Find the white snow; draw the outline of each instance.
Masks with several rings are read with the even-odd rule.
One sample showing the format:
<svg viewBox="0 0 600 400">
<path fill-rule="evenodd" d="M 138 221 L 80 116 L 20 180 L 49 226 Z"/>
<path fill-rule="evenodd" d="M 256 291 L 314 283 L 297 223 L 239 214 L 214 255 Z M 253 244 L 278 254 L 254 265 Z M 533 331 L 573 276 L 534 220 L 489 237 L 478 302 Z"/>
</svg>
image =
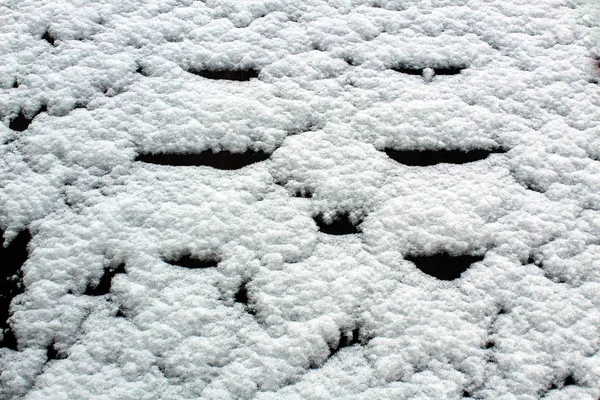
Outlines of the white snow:
<svg viewBox="0 0 600 400">
<path fill-rule="evenodd" d="M 596 3 L 577 0 L 264 0 L 148 1 L 4 0 L 0 5 L 0 226 L 8 243 L 26 227 L 33 235 L 23 273 L 24 292 L 12 300 L 10 321 L 19 349 L 0 348 L 0 398 L 33 400 L 86 399 L 328 400 L 389 399 L 598 399 L 600 392 L 600 88 L 594 57 L 600 56 L 600 9 Z M 270 152 L 270 159 L 230 171 L 206 166 L 169 166 L 134 161 L 139 154 L 198 153 L 209 150 Z M 385 155 L 388 150 L 505 150 L 470 163 L 406 166 Z M 486 255 L 454 280 L 444 281 L 421 271 L 404 257 L 439 254 Z M 335 236 L 320 231 L 313 218 L 321 213 L 327 219 L 346 213 L 360 228 L 359 234 Z M 260 76 L 246 81 L 209 80 L 188 71 L 203 69 L 256 69 Z M 190 269 L 165 262 L 186 254 L 221 259 L 216 268 Z M 126 273 L 114 275 L 109 295 L 89 296 L 86 289 L 99 283 L 104 271 L 124 262 Z M 46 105 L 22 133 L 9 127 L 21 111 L 29 118 Z M 393 71 L 400 67 L 424 70 L 422 76 Z M 437 74 L 436 69 L 462 68 L 457 75 Z M 249 304 L 240 301 L 239 289 L 245 284 Z M 48 360 L 47 350 L 51 345 L 61 356 Z M 55 45 L 41 38 L 47 31 Z"/>
</svg>

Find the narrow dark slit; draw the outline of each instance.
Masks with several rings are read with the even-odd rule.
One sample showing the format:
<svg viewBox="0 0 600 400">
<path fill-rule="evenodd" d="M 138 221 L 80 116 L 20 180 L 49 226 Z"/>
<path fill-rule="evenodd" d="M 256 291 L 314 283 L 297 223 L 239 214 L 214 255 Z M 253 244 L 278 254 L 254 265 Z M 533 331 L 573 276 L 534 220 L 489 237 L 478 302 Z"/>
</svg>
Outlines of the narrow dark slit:
<svg viewBox="0 0 600 400">
<path fill-rule="evenodd" d="M 456 67 L 434 67 L 435 75 L 455 75 L 460 74 L 463 69 L 466 67 L 462 66 L 458 66 Z"/>
<path fill-rule="evenodd" d="M 52 343 L 47 346 L 47 353 L 46 351 L 47 362 L 54 360 L 59 360 L 67 358 L 67 354 L 64 353 L 58 350 L 55 346 L 55 342 L 53 341 Z"/>
<path fill-rule="evenodd" d="M 105 269 L 103 274 L 98 283 L 94 284 L 96 285 L 89 284 L 84 293 L 85 295 L 94 296 L 102 296 L 110 293 L 111 286 L 112 284 L 112 280 L 116 274 L 126 273 L 125 264 L 121 262 L 118 266 L 113 268 L 109 267 Z"/>
<path fill-rule="evenodd" d="M 244 305 L 245 311 L 252 315 L 256 315 L 256 312 L 254 308 L 251 304 L 251 301 L 249 296 L 248 287 L 247 289 L 248 282 L 243 282 L 238 289 L 234 296 L 234 302 Z"/>
<path fill-rule="evenodd" d="M 17 79 L 15 79 L 14 84 L 13 82 L 12 88 L 16 88 L 15 89 L 19 87 L 19 84 Z"/>
<path fill-rule="evenodd" d="M 427 274 L 441 280 L 454 280 L 460 277 L 462 273 L 466 271 L 472 264 L 483 260 L 484 255 L 478 256 L 469 255 L 453 256 L 446 253 L 441 253 L 429 256 L 406 256 L 405 259 L 415 264 L 418 269 Z"/>
<path fill-rule="evenodd" d="M 46 31 L 42 37 L 40 38 L 46 41 L 52 46 L 54 47 L 55 45 L 55 41 L 54 37 L 50 35 L 49 31 Z"/>
<path fill-rule="evenodd" d="M 417 75 L 421 76 L 423 73 L 423 68 L 410 67 L 406 66 L 397 66 L 399 67 L 390 68 L 393 70 L 400 73 L 411 75 Z"/>
<path fill-rule="evenodd" d="M 314 217 L 314 219 L 320 231 L 327 234 L 334 235 L 342 235 L 355 234 L 360 233 L 360 229 L 358 227 L 359 224 L 356 224 L 351 221 L 347 212 L 342 214 L 337 214 L 333 219 L 329 221 L 325 220 L 323 214 L 320 214 Z"/>
<path fill-rule="evenodd" d="M 260 151 L 247 151 L 243 153 L 235 153 L 228 151 L 222 151 L 215 153 L 209 150 L 194 154 L 163 153 L 153 154 L 141 154 L 136 157 L 135 161 L 162 165 L 177 166 L 207 166 L 223 170 L 236 170 L 255 163 L 267 160 L 271 154 Z"/>
<path fill-rule="evenodd" d="M 219 257 L 215 255 L 211 255 L 206 257 L 200 258 L 196 256 L 189 253 L 187 253 L 175 258 L 165 259 L 164 261 L 174 266 L 178 266 L 191 269 L 203 269 L 216 267 L 220 261 Z"/>
<path fill-rule="evenodd" d="M 17 342 L 8 322 L 10 314 L 10 306 L 12 301 L 15 297 L 23 292 L 22 273 L 21 268 L 29 256 L 27 248 L 32 236 L 27 229 L 18 234 L 7 246 L 4 242 L 4 232 L 0 230 L 0 237 L 1 241 L 0 248 L 0 328 L 4 333 L 2 341 L 0 343 L 0 347 L 6 347 L 17 351 Z"/>
<path fill-rule="evenodd" d="M 135 72 L 142 75 L 143 76 L 147 77 L 148 75 L 144 68 L 142 66 L 138 66 Z"/>
<path fill-rule="evenodd" d="M 341 350 L 341 349 L 352 346 L 357 344 L 361 344 L 360 328 L 358 327 L 349 332 L 341 332 L 339 340 L 337 344 L 330 345 L 330 352 L 329 359 Z"/>
<path fill-rule="evenodd" d="M 43 112 L 47 111 L 46 105 L 43 105 L 39 110 L 35 112 L 31 118 L 29 118 L 24 114 L 24 110 L 22 109 L 16 118 L 9 122 L 9 128 L 12 130 L 21 132 L 27 130 L 34 118 Z"/>
<path fill-rule="evenodd" d="M 248 81 L 253 78 L 258 78 L 259 74 L 257 70 L 253 69 L 237 70 L 205 70 L 191 69 L 187 72 L 209 79 L 216 80 L 246 81 Z"/>
<path fill-rule="evenodd" d="M 294 197 L 301 198 L 311 198 L 313 197 L 313 193 L 310 190 L 306 189 L 299 189 L 295 191 L 294 196 Z"/>
<path fill-rule="evenodd" d="M 457 164 L 463 164 L 478 161 L 487 158 L 490 154 L 501 153 L 505 153 L 506 150 L 499 148 L 488 150 L 472 150 L 468 151 L 458 150 L 399 150 L 391 148 L 387 148 L 382 150 L 391 158 L 399 163 L 409 166 L 429 166 L 442 163 Z"/>
</svg>

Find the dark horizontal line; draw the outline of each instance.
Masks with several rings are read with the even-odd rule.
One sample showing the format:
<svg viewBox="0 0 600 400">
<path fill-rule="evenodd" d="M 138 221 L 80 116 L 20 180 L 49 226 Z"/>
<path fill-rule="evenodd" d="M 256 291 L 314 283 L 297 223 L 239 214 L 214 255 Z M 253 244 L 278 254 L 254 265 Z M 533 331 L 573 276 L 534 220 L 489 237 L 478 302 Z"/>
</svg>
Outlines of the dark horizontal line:
<svg viewBox="0 0 600 400">
<path fill-rule="evenodd" d="M 248 81 L 253 78 L 258 78 L 259 72 L 253 69 L 241 70 L 203 70 L 191 69 L 187 72 L 209 79 L 218 80 L 246 81 Z"/>
<path fill-rule="evenodd" d="M 247 151 L 243 153 L 235 153 L 227 151 L 222 151 L 214 153 L 210 150 L 199 153 L 188 154 L 174 153 L 141 154 L 136 157 L 135 161 L 161 165 L 178 166 L 207 166 L 218 169 L 225 170 L 236 170 L 251 164 L 267 160 L 271 154 L 259 151 Z"/>
<path fill-rule="evenodd" d="M 402 164 L 410 166 L 429 166 L 442 163 L 455 164 L 461 164 L 473 162 L 485 159 L 491 154 L 496 153 L 505 153 L 506 150 L 499 148 L 484 150 L 480 149 L 467 151 L 459 150 L 400 150 L 389 148 L 382 150 L 392 159 Z"/>
</svg>

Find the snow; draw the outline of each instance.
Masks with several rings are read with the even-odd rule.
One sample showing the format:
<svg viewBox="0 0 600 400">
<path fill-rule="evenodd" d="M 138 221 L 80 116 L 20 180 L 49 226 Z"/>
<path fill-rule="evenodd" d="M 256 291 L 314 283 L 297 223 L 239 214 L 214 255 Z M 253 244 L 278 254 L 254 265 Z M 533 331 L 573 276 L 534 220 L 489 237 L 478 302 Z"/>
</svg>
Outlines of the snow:
<svg viewBox="0 0 600 400">
<path fill-rule="evenodd" d="M 8 399 L 353 399 L 597 399 L 600 395 L 600 110 L 596 59 L 600 54 L 600 8 L 590 0 L 429 0 L 103 1 L 99 2 L 7 0 L 0 4 L 0 226 L 7 244 L 26 228 L 32 233 L 28 259 L 22 267 L 24 292 L 12 300 L 9 323 L 19 348 L 0 347 L 0 397 Z M 136 160 L 140 154 L 195 154 L 205 152 L 264 152 L 269 158 L 232 171 L 201 166 L 158 165 Z M 486 150 L 492 153 L 474 162 L 409 167 L 387 156 L 386 150 Z M 406 259 L 439 254 L 482 256 L 456 279 L 442 281 Z M 194 71 L 223 70 L 258 70 L 258 77 L 240 81 L 203 78 Z M 345 214 L 356 230 L 335 236 L 320 230 L 315 220 L 331 221 Z M 126 271 L 112 276 L 109 294 L 98 296 L 84 294 L 121 263 Z M 173 261 L 184 255 L 219 261 L 214 268 L 186 268 Z M 22 131 L 11 129 L 10 123 L 21 114 L 31 123 Z"/>
</svg>

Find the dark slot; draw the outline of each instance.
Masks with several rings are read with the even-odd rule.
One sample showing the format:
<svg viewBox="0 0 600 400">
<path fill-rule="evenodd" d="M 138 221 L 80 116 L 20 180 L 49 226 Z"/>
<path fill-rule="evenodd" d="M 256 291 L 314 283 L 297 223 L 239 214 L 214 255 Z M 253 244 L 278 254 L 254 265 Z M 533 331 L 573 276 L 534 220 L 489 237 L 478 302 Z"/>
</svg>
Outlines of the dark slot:
<svg viewBox="0 0 600 400">
<path fill-rule="evenodd" d="M 220 261 L 218 257 L 214 255 L 207 257 L 203 258 L 199 258 L 190 254 L 191 253 L 187 253 L 175 259 L 165 259 L 164 261 L 171 265 L 178 266 L 191 269 L 203 269 L 216 267 Z"/>
<path fill-rule="evenodd" d="M 126 318 L 126 311 L 123 307 L 119 307 L 115 316 L 115 317 L 120 318 Z"/>
<path fill-rule="evenodd" d="M 441 280 L 454 280 L 460 277 L 462 273 L 466 271 L 473 263 L 483 260 L 484 256 L 474 256 L 470 255 L 452 256 L 446 253 L 442 253 L 429 256 L 407 256 L 405 259 L 414 263 L 418 269 L 427 274 Z"/>
<path fill-rule="evenodd" d="M 463 389 L 462 397 L 465 398 L 472 398 L 472 396 L 471 392 L 465 389 L 464 391 Z"/>
<path fill-rule="evenodd" d="M 147 77 L 148 75 L 144 68 L 142 66 L 138 66 L 135 72 L 142 75 L 142 76 L 146 76 Z"/>
<path fill-rule="evenodd" d="M 306 189 L 299 189 L 294 193 L 294 197 L 301 198 L 311 198 L 313 197 L 313 193 L 310 190 Z"/>
<path fill-rule="evenodd" d="M 209 79 L 216 80 L 246 81 L 248 81 L 253 78 L 258 78 L 259 74 L 257 70 L 253 69 L 241 70 L 203 70 L 191 69 L 187 72 Z"/>
<path fill-rule="evenodd" d="M 54 340 L 52 343 L 47 346 L 47 354 L 46 352 L 47 358 L 47 362 L 54 360 L 59 360 L 67 358 L 67 354 L 64 353 L 56 349 Z"/>
<path fill-rule="evenodd" d="M 12 88 L 16 88 L 15 89 L 19 87 L 18 79 L 17 81 L 16 78 L 13 84 Z"/>
<path fill-rule="evenodd" d="M 27 247 L 32 237 L 28 229 L 21 231 L 5 248 L 4 237 L 4 232 L 0 231 L 1 240 L 0 253 L 0 327 L 4 332 L 4 337 L 0 345 L 0 347 L 6 347 L 17 350 L 17 341 L 9 325 L 8 320 L 10 313 L 10 307 L 12 299 L 23 292 L 22 273 L 21 268 L 27 259 L 28 255 Z"/>
<path fill-rule="evenodd" d="M 341 332 L 339 340 L 337 344 L 330 345 L 330 353 L 329 358 L 330 358 L 342 349 L 348 347 L 361 343 L 360 328 L 357 327 L 350 332 Z"/>
<path fill-rule="evenodd" d="M 488 150 L 472 150 L 468 151 L 458 150 L 399 150 L 391 148 L 387 148 L 383 150 L 391 159 L 408 166 L 429 166 L 442 163 L 457 164 L 463 164 L 478 161 L 487 158 L 490 154 L 499 153 L 505 153 L 506 151 L 499 148 Z"/>
<path fill-rule="evenodd" d="M 112 280 L 116 274 L 126 273 L 125 266 L 124 262 L 115 268 L 110 267 L 105 269 L 103 274 L 98 283 L 94 285 L 88 284 L 88 285 L 84 293 L 85 295 L 94 296 L 100 296 L 105 295 L 110 293 L 111 286 Z"/>
<path fill-rule="evenodd" d="M 260 151 L 247 151 L 243 153 L 234 153 L 227 151 L 222 151 L 214 153 L 210 150 L 195 154 L 160 153 L 158 154 L 141 154 L 136 157 L 135 161 L 162 165 L 177 166 L 207 166 L 223 170 L 236 170 L 255 163 L 267 160 L 271 154 Z"/>
<path fill-rule="evenodd" d="M 496 344 L 495 343 L 495 342 L 491 340 L 487 340 L 484 346 L 485 349 L 489 350 L 494 348 Z"/>
<path fill-rule="evenodd" d="M 17 117 L 9 122 L 9 128 L 12 130 L 21 132 L 26 130 L 30 125 L 34 118 L 41 113 L 47 111 L 47 108 L 44 104 L 30 119 L 24 114 L 24 110 L 21 110 Z"/>
<path fill-rule="evenodd" d="M 46 41 L 52 46 L 54 47 L 55 45 L 55 39 L 50 35 L 49 31 L 46 31 L 42 37 L 41 39 L 42 39 Z"/>
<path fill-rule="evenodd" d="M 400 73 L 411 75 L 417 75 L 421 76 L 423 73 L 423 68 L 410 67 L 406 66 L 398 66 L 391 69 L 393 70 Z"/>
<path fill-rule="evenodd" d="M 256 315 L 254 307 L 250 304 L 250 300 L 249 293 L 247 287 L 248 282 L 243 282 L 234 296 L 234 301 L 237 303 L 243 304 L 245 308 L 246 312 L 252 315 Z"/>
<path fill-rule="evenodd" d="M 343 214 L 338 214 L 334 217 L 332 221 L 328 222 L 325 221 L 322 214 L 317 215 L 314 219 L 320 231 L 327 234 L 334 235 L 341 235 L 356 234 L 360 232 L 356 223 L 356 225 L 350 220 L 348 212 Z"/>
<path fill-rule="evenodd" d="M 459 67 L 434 67 L 435 75 L 455 75 L 460 74 L 463 69 L 465 69 L 465 67 L 461 66 Z"/>
<path fill-rule="evenodd" d="M 577 384 L 572 374 L 571 374 L 564 379 L 563 386 L 570 386 L 575 385 Z"/>
</svg>

